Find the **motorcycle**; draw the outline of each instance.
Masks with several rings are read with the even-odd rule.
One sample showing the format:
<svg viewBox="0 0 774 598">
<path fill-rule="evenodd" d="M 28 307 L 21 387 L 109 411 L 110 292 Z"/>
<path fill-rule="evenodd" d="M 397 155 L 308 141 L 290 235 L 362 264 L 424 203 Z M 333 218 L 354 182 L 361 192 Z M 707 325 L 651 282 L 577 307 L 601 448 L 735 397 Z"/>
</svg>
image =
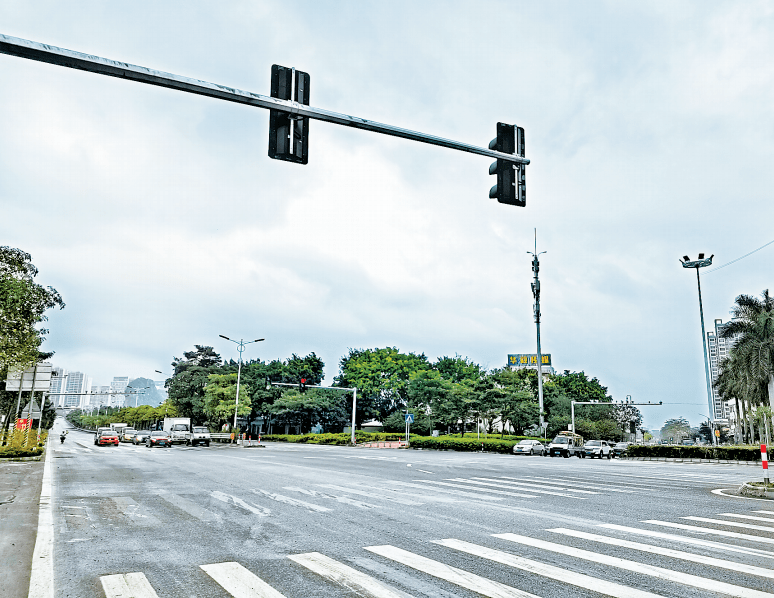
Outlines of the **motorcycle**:
<svg viewBox="0 0 774 598">
<path fill-rule="evenodd" d="M 66 436 L 65 434 L 61 434 L 60 437 L 60 443 L 64 443 Z"/>
</svg>

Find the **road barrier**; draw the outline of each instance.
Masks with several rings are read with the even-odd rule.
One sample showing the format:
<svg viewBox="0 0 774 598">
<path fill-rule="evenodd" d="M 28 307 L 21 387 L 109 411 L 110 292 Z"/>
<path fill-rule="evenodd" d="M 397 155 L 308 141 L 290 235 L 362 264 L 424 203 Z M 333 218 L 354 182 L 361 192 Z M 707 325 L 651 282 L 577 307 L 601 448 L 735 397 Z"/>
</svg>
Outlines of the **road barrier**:
<svg viewBox="0 0 774 598">
<path fill-rule="evenodd" d="M 761 452 L 761 460 L 764 473 L 764 488 L 768 488 L 769 483 L 768 466 L 767 447 L 765 444 L 761 444 L 760 448 Z"/>
</svg>

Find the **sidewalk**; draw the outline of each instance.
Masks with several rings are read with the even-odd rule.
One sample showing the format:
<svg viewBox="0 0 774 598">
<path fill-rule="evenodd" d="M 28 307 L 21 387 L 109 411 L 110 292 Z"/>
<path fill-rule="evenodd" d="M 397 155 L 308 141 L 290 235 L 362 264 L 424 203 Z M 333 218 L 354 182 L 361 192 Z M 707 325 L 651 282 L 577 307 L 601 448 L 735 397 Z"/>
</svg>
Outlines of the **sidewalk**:
<svg viewBox="0 0 774 598">
<path fill-rule="evenodd" d="M 39 503 L 45 460 L 17 462 L 0 460 L 0 594 L 5 598 L 27 598 L 29 589 L 31 563 L 37 535 Z"/>
</svg>

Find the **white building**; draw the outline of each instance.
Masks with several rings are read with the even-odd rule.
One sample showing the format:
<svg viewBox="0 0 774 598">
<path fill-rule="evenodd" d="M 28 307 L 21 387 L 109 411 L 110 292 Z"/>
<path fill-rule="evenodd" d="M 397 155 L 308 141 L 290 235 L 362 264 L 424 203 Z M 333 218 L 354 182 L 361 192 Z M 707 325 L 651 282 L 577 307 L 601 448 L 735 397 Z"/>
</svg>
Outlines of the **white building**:
<svg viewBox="0 0 774 598">
<path fill-rule="evenodd" d="M 87 393 L 90 391 L 92 379 L 81 372 L 66 372 L 65 379 L 61 392 L 69 393 L 73 393 L 72 395 L 68 394 L 64 396 L 63 406 L 66 408 L 80 408 L 87 403 L 87 397 L 82 393 Z"/>
<path fill-rule="evenodd" d="M 721 337 L 722 331 L 729 323 L 723 324 L 722 319 L 714 319 L 715 330 L 707 333 L 707 341 L 709 357 L 714 413 L 709 415 L 713 415 L 715 420 L 728 420 L 730 416 L 730 409 L 728 404 L 720 396 L 714 386 L 720 373 L 720 362 L 729 356 L 730 352 L 737 340 L 738 334 L 728 340 Z"/>
<path fill-rule="evenodd" d="M 114 377 L 110 385 L 111 394 L 110 398 L 109 405 L 115 407 L 115 406 L 122 407 L 124 406 L 125 397 L 124 393 L 129 382 L 129 376 L 124 376 L 122 377 Z"/>
</svg>

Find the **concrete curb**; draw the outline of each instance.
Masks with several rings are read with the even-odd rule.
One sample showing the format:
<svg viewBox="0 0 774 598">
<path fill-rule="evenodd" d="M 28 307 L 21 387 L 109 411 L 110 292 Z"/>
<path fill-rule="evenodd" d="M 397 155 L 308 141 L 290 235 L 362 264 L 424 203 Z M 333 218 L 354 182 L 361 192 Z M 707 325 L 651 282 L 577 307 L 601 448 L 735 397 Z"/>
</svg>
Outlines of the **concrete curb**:
<svg viewBox="0 0 774 598">
<path fill-rule="evenodd" d="M 765 489 L 761 486 L 754 486 L 750 483 L 743 483 L 736 492 L 740 495 L 746 497 L 774 499 L 774 490 L 769 490 Z"/>
<path fill-rule="evenodd" d="M 685 458 L 653 457 L 619 457 L 624 460 L 651 461 L 688 463 L 702 463 L 725 464 L 733 464 L 760 467 L 760 461 L 741 461 L 735 460 L 713 459 Z"/>
</svg>

